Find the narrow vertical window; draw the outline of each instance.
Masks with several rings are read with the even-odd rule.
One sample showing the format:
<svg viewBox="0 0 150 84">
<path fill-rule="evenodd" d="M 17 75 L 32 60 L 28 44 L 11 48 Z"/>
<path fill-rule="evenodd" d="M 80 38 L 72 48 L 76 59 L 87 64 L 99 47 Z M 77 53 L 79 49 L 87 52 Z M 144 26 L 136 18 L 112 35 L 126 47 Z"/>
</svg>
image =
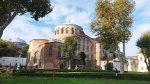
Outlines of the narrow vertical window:
<svg viewBox="0 0 150 84">
<path fill-rule="evenodd" d="M 72 27 L 72 34 L 74 34 L 74 29 Z"/>
<path fill-rule="evenodd" d="M 83 38 L 83 44 L 85 44 L 85 38 Z"/>
<path fill-rule="evenodd" d="M 93 51 L 93 46 L 91 46 L 91 51 Z"/>
<path fill-rule="evenodd" d="M 81 40 L 79 39 L 81 38 L 78 38 L 78 42 L 79 44 Z"/>
<path fill-rule="evenodd" d="M 61 57 L 61 47 L 59 45 L 58 52 L 58 57 Z"/>
<path fill-rule="evenodd" d="M 83 50 L 82 48 L 83 52 L 85 50 L 85 46 L 83 44 Z"/>
<path fill-rule="evenodd" d="M 51 45 L 50 44 L 49 52 L 49 56 L 52 56 L 52 50 L 53 46 Z"/>
<path fill-rule="evenodd" d="M 87 46 L 87 51 L 89 51 L 89 46 Z"/>
<path fill-rule="evenodd" d="M 66 34 L 68 34 L 68 29 L 66 29 Z"/>
<path fill-rule="evenodd" d="M 57 31 L 57 34 L 59 34 L 59 28 Z"/>
<path fill-rule="evenodd" d="M 64 28 L 62 28 L 61 34 L 65 33 L 64 32 Z"/>
</svg>

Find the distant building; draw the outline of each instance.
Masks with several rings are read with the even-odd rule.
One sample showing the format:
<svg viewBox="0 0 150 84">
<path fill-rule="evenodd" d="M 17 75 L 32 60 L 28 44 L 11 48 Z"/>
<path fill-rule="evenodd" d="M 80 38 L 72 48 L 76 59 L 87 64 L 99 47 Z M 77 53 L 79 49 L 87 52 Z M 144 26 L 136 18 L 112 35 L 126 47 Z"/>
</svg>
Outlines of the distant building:
<svg viewBox="0 0 150 84">
<path fill-rule="evenodd" d="M 138 53 L 138 67 L 137 71 L 140 72 L 148 72 L 147 67 L 144 61 L 145 59 L 142 53 Z"/>
<path fill-rule="evenodd" d="M 138 53 L 138 55 L 136 56 L 131 56 L 127 57 L 124 65 L 124 70 L 127 71 L 140 72 L 147 72 L 147 70 L 148 72 L 147 67 L 144 61 L 144 57 L 142 53 Z M 116 58 L 115 60 L 114 58 L 113 67 L 118 69 L 119 71 L 120 69 L 120 61 Z"/>
<path fill-rule="evenodd" d="M 73 57 L 72 64 L 72 66 L 70 66 L 74 69 L 76 66 L 78 69 L 82 69 L 84 65 L 80 57 L 80 51 L 85 52 L 86 56 L 87 54 L 86 61 L 86 69 L 101 69 L 101 64 L 100 57 L 105 54 L 103 54 L 103 49 L 101 45 L 97 42 L 95 38 L 92 38 L 85 34 L 82 27 L 79 26 L 75 24 L 67 23 L 62 24 L 58 25 L 55 27 L 54 38 L 36 39 L 31 40 L 29 46 L 28 54 L 27 59 L 27 66 L 31 67 L 36 66 L 37 68 L 44 69 L 51 69 L 55 68 L 60 69 L 64 69 L 66 66 L 67 61 L 66 60 L 65 55 L 62 51 L 61 53 L 61 46 L 64 41 L 66 37 L 72 37 L 76 39 L 77 39 L 78 42 L 77 49 Z"/>
<path fill-rule="evenodd" d="M 25 41 L 19 38 L 14 38 L 12 39 L 7 40 L 11 42 L 12 42 L 17 49 L 18 52 L 17 56 L 20 57 L 21 55 L 21 51 L 22 47 L 26 46 L 27 44 Z"/>
</svg>

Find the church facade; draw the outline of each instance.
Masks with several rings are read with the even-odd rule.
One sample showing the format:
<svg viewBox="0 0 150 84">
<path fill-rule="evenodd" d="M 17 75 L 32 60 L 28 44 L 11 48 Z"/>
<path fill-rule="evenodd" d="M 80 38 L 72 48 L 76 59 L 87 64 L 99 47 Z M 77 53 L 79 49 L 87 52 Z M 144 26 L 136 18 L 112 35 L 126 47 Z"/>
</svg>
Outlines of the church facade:
<svg viewBox="0 0 150 84">
<path fill-rule="evenodd" d="M 85 34 L 82 27 L 79 26 L 75 24 L 68 23 L 64 23 L 59 25 L 58 25 L 55 27 L 54 38 L 36 39 L 31 40 L 29 46 L 28 54 L 27 55 L 27 65 L 28 67 L 32 67 L 34 66 L 40 69 L 65 69 L 67 61 L 64 53 L 62 52 L 61 51 L 61 46 L 64 41 L 66 37 L 71 37 L 75 38 L 78 42 L 77 50 L 76 50 L 74 55 L 73 58 L 72 63 L 72 67 L 78 67 L 78 69 L 82 69 L 84 65 L 80 57 L 80 52 L 85 52 L 86 56 L 86 69 L 100 69 L 101 67 L 101 63 L 100 59 L 103 55 L 103 50 L 101 44 L 97 42 L 95 38 L 92 38 Z"/>
</svg>

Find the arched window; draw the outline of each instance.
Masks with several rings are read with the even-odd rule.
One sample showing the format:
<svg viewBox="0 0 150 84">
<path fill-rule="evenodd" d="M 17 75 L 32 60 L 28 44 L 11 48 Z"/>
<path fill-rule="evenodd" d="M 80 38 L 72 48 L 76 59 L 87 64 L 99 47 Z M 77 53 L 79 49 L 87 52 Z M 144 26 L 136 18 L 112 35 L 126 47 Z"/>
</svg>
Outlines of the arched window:
<svg viewBox="0 0 150 84">
<path fill-rule="evenodd" d="M 67 27 L 66 32 L 68 35 L 68 29 Z"/>
<path fill-rule="evenodd" d="M 34 65 L 37 61 L 37 52 L 35 52 L 34 55 L 35 55 L 34 60 Z"/>
<path fill-rule="evenodd" d="M 79 44 L 81 40 L 79 39 L 81 38 L 78 38 L 78 42 Z"/>
<path fill-rule="evenodd" d="M 52 51 L 53 47 L 54 46 L 50 45 L 49 50 L 49 56 L 52 56 Z"/>
<path fill-rule="evenodd" d="M 74 29 L 72 27 L 72 34 L 74 34 Z"/>
<path fill-rule="evenodd" d="M 64 28 L 62 28 L 61 33 L 62 35 L 64 32 Z"/>
<path fill-rule="evenodd" d="M 57 31 L 57 34 L 59 34 L 59 28 Z"/>
</svg>

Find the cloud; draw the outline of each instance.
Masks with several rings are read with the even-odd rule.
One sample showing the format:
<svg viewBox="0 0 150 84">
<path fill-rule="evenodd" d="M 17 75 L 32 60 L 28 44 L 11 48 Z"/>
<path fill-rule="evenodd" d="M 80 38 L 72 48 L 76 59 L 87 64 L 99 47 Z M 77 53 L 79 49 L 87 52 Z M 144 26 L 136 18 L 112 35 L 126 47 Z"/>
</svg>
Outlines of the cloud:
<svg viewBox="0 0 150 84">
<path fill-rule="evenodd" d="M 146 7 L 144 6 L 150 6 L 150 0 L 134 0 L 136 3 L 136 9 L 141 9 Z"/>
<path fill-rule="evenodd" d="M 129 40 L 127 44 L 126 42 L 126 56 L 133 56 L 137 55 L 137 54 L 139 51 L 138 47 L 136 45 L 136 41 L 141 37 L 142 33 L 144 33 L 146 31 L 150 31 L 150 27 L 149 29 L 150 25 L 150 23 L 146 23 L 142 24 L 135 26 L 134 30 L 132 31 L 133 35 L 130 40 L 130 42 Z M 120 46 L 120 50 L 123 51 L 123 47 L 121 43 Z"/>
<path fill-rule="evenodd" d="M 54 7 L 52 12 L 44 17 L 44 18 L 39 19 L 39 21 L 36 21 L 31 18 L 31 16 L 27 15 L 21 16 L 17 16 L 12 22 L 4 31 L 4 33 L 2 37 L 3 39 L 7 40 L 11 38 L 16 38 L 18 37 L 24 40 L 25 40 L 28 44 L 30 40 L 34 39 L 38 39 L 48 37 L 53 37 L 54 33 L 54 27 L 58 25 L 66 22 L 70 19 L 71 23 L 77 24 L 78 25 L 82 27 L 86 35 L 87 34 L 89 36 L 94 38 L 95 37 L 92 32 L 91 34 L 90 23 L 91 21 L 94 17 L 94 12 L 96 4 L 96 0 L 52 0 L 51 3 Z M 150 0 L 135 0 L 136 4 L 135 12 L 134 13 L 136 17 L 134 18 L 136 19 L 132 28 L 133 30 L 133 36 L 132 36 L 130 41 L 126 44 L 126 55 L 129 56 L 137 55 L 138 49 L 135 45 L 135 44 L 137 40 L 145 30 L 149 30 L 150 25 L 150 21 L 148 17 L 150 17 L 150 8 L 149 10 L 150 4 Z M 120 49 L 122 50 L 122 45 L 120 45 Z"/>
<path fill-rule="evenodd" d="M 4 39 L 8 39 L 6 40 L 19 37 L 20 38 L 24 40 L 25 40 L 28 44 L 30 40 L 35 39 L 43 38 L 47 36 L 50 36 L 52 33 L 53 35 L 53 33 L 50 27 L 43 27 L 45 26 L 41 27 L 34 25 L 36 24 L 31 24 L 29 21 L 31 20 L 25 19 L 26 16 L 17 16 L 11 24 L 5 29 L 2 37 Z"/>
</svg>

